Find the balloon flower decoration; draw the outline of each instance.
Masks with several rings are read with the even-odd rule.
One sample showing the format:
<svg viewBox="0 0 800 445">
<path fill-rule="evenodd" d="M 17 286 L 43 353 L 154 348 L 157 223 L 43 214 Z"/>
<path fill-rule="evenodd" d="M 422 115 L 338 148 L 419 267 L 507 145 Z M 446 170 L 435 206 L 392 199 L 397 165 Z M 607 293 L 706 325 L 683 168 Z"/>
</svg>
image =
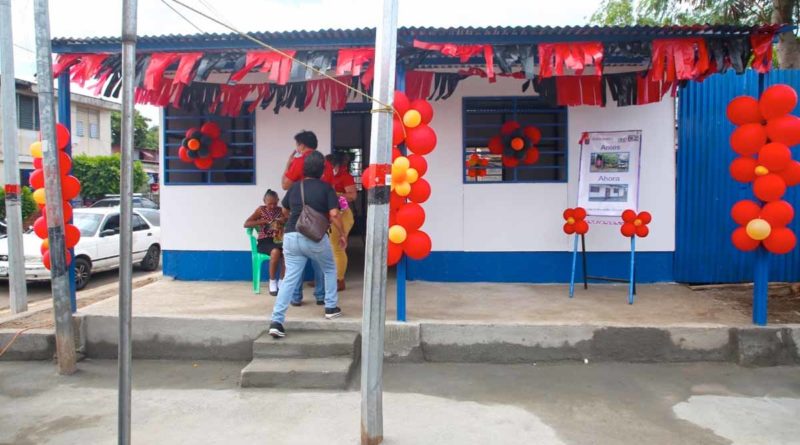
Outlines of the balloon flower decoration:
<svg viewBox="0 0 800 445">
<path fill-rule="evenodd" d="M 474 152 L 468 159 L 466 163 L 467 171 L 467 176 L 472 178 L 481 177 L 485 177 L 487 174 L 487 167 L 489 163 L 489 159 L 485 157 L 481 156 Z"/>
<path fill-rule="evenodd" d="M 631 209 L 627 209 L 622 213 L 621 218 L 623 223 L 620 230 L 623 236 L 631 238 L 631 258 L 628 303 L 633 305 L 635 293 L 635 242 L 637 237 L 642 238 L 647 237 L 650 231 L 647 225 L 653 220 L 650 212 L 644 211 L 638 213 Z"/>
<path fill-rule="evenodd" d="M 221 134 L 221 130 L 217 124 L 213 122 L 207 122 L 199 128 L 191 128 L 187 130 L 178 152 L 180 160 L 187 163 L 193 163 L 198 169 L 207 170 L 212 166 L 214 159 L 221 158 L 227 155 L 228 149 L 224 141 L 220 140 Z"/>
<path fill-rule="evenodd" d="M 63 201 L 63 208 L 64 232 L 66 248 L 66 264 L 69 265 L 71 261 L 69 250 L 76 246 L 81 236 L 79 228 L 72 224 L 67 224 L 72 218 L 72 208 L 69 202 L 80 194 L 81 185 L 77 178 L 68 174 L 72 168 L 72 158 L 63 150 L 70 144 L 70 133 L 62 124 L 56 124 L 56 144 L 58 149 L 59 171 L 61 175 L 61 197 Z M 45 181 L 42 157 L 42 141 L 37 141 L 29 146 L 35 169 L 29 177 L 29 185 L 34 189 L 33 198 L 42 211 L 42 216 L 36 219 L 33 225 L 34 233 L 43 240 L 40 250 L 42 254 L 42 262 L 47 269 L 51 269 L 51 259 L 49 249 L 48 228 L 46 210 L 46 193 L 50 193 L 45 187 Z"/>
<path fill-rule="evenodd" d="M 488 143 L 488 148 L 492 154 L 502 155 L 502 162 L 505 167 L 516 167 L 521 164 L 528 165 L 535 164 L 539 159 L 539 150 L 535 145 L 541 141 L 541 133 L 538 128 L 531 126 L 521 127 L 519 123 L 515 121 L 509 121 L 501 125 L 500 134 L 491 138 Z"/>
<path fill-rule="evenodd" d="M 563 216 L 565 222 L 563 226 L 564 233 L 568 235 L 574 235 L 572 265 L 569 292 L 570 299 L 574 296 L 574 286 L 576 270 L 576 266 L 578 247 L 578 242 L 579 238 L 583 240 L 584 235 L 589 232 L 589 225 L 585 220 L 587 213 L 585 209 L 580 207 L 564 209 Z M 584 286 L 587 287 L 586 281 Z M 584 268 L 585 270 L 585 261 Z"/>
<path fill-rule="evenodd" d="M 741 251 L 757 251 L 755 278 L 753 322 L 764 326 L 767 321 L 767 290 L 769 274 L 768 253 L 779 254 L 789 253 L 796 247 L 797 241 L 794 232 L 788 227 L 794 216 L 794 209 L 789 202 L 782 200 L 787 188 L 800 184 L 800 162 L 792 159 L 791 147 L 800 143 L 800 118 L 790 114 L 796 106 L 798 99 L 796 91 L 788 85 L 778 84 L 765 89 L 759 99 L 748 96 L 737 97 L 729 102 L 726 112 L 728 118 L 736 127 L 730 138 L 731 148 L 739 155 L 728 167 L 733 180 L 744 183 L 752 183 L 753 193 L 760 203 L 749 200 L 741 200 L 732 207 L 731 216 L 739 226 L 731 235 L 732 244 Z"/>
</svg>

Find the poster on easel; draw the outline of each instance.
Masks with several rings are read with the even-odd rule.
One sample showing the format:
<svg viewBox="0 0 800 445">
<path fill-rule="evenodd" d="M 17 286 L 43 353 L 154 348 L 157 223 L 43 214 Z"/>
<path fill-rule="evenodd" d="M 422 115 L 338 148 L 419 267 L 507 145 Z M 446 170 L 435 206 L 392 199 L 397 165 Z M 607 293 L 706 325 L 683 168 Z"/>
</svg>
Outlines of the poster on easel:
<svg viewBox="0 0 800 445">
<path fill-rule="evenodd" d="M 578 206 L 583 207 L 589 216 L 620 216 L 625 209 L 638 209 L 640 158 L 642 134 L 641 130 L 624 131 L 590 132 L 584 133 L 581 140 Z"/>
</svg>

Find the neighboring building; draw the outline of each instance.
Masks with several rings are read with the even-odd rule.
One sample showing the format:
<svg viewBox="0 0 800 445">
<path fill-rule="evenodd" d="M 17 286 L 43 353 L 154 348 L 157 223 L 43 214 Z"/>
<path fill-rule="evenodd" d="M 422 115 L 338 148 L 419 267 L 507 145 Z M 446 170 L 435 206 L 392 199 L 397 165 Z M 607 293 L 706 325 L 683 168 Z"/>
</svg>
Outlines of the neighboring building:
<svg viewBox="0 0 800 445">
<path fill-rule="evenodd" d="M 73 155 L 79 154 L 98 155 L 107 155 L 112 153 L 111 145 L 111 112 L 121 110 L 120 104 L 115 102 L 95 97 L 71 93 L 72 148 Z M 39 111 L 36 84 L 28 81 L 17 79 L 16 84 L 19 166 L 21 173 L 21 185 L 27 185 L 27 178 L 33 170 L 33 160 L 30 155 L 28 147 L 39 138 Z M 0 183 L 5 184 L 2 167 L 3 160 L 0 156 Z M 54 96 L 58 97 L 57 89 Z M 0 143 L 0 153 L 3 147 Z"/>
</svg>

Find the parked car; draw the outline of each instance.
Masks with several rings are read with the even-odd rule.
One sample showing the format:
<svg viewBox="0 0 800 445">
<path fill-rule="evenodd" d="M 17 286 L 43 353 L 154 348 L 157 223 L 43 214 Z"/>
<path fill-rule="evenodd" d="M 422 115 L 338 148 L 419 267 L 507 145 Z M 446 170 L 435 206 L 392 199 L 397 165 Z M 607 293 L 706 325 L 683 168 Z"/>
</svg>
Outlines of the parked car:
<svg viewBox="0 0 800 445">
<path fill-rule="evenodd" d="M 73 224 L 81 231 L 81 238 L 76 247 L 74 258 L 76 289 L 81 289 L 87 285 L 90 280 L 92 273 L 119 268 L 119 217 L 119 208 L 82 208 L 73 210 Z M 133 259 L 142 269 L 151 271 L 159 268 L 161 254 L 160 241 L 160 228 L 144 217 L 136 209 L 133 213 Z M 50 271 L 44 267 L 40 250 L 41 240 L 34 233 L 29 231 L 23 235 L 26 280 L 50 280 Z M 8 280 L 8 246 L 7 239 L 0 239 L 0 280 Z"/>
<path fill-rule="evenodd" d="M 140 209 L 159 209 L 159 205 L 155 202 L 145 197 L 133 196 L 133 208 Z M 107 197 L 99 200 L 91 204 L 90 208 L 115 207 L 120 206 L 120 197 Z"/>
<path fill-rule="evenodd" d="M 0 220 L 0 238 L 5 238 L 7 234 L 7 230 L 6 221 L 4 220 Z"/>
</svg>

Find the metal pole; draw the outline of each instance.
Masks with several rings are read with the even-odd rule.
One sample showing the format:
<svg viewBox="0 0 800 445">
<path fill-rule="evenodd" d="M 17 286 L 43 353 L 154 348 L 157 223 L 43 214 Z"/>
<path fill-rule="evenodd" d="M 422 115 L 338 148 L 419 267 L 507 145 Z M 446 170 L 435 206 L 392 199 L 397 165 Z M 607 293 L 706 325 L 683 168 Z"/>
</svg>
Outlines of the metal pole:
<svg viewBox="0 0 800 445">
<path fill-rule="evenodd" d="M 629 287 L 628 304 L 634 304 L 635 286 L 635 241 L 636 237 L 634 234 L 631 238 L 631 244 L 630 267 L 630 276 Z"/>
<path fill-rule="evenodd" d="M 578 242 L 581 235 L 575 234 L 574 237 L 572 257 L 571 271 L 569 289 L 569 298 L 574 298 L 575 279 L 576 269 L 577 256 Z"/>
<path fill-rule="evenodd" d="M 71 121 L 71 90 L 70 85 L 69 70 L 65 70 L 58 78 L 58 89 L 59 93 L 58 100 L 58 121 L 72 133 Z M 77 311 L 76 295 L 75 272 L 75 263 L 71 262 L 68 267 L 70 288 L 70 299 L 71 309 L 73 313 Z M 72 156 L 71 140 L 64 151 L 67 155 Z M 69 250 L 71 257 L 74 257 L 74 248 Z M 66 224 L 72 224 L 72 218 L 68 221 L 65 221 Z M 72 172 L 60 172 L 64 175 L 70 174 Z"/>
<path fill-rule="evenodd" d="M 43 165 L 45 180 L 47 221 L 49 245 L 51 261 L 51 285 L 56 328 L 56 349 L 60 374 L 73 374 L 76 369 L 76 356 L 73 323 L 69 292 L 70 286 L 66 260 L 66 252 L 63 222 L 63 213 L 61 193 L 61 181 L 55 131 L 55 113 L 53 95 L 53 82 L 48 0 L 34 0 L 37 71 L 40 124 L 42 139 Z"/>
<path fill-rule="evenodd" d="M 767 324 L 768 316 L 768 296 L 769 274 L 769 263 L 770 261 L 769 252 L 761 245 L 756 252 L 754 274 L 754 290 L 752 319 L 754 324 L 764 326 Z"/>
<path fill-rule="evenodd" d="M 24 265 L 22 215 L 20 201 L 21 189 L 18 160 L 16 99 L 11 10 L 10 0 L 0 0 L 0 71 L 3 77 L 0 88 L 2 115 L 2 142 L 4 162 L 5 194 L 5 201 L 7 228 L 9 276 L 10 308 L 13 314 L 27 311 L 27 294 Z"/>
<path fill-rule="evenodd" d="M 386 297 L 388 223 L 390 189 L 388 180 L 385 185 L 379 185 L 368 190 L 367 235 L 363 298 L 362 348 L 361 403 L 361 445 L 376 445 L 383 441 L 382 383 Z M 383 0 L 381 21 L 376 30 L 375 77 L 373 94 L 381 103 L 390 104 L 393 99 L 395 73 L 398 0 Z M 372 163 L 385 166 L 391 163 L 392 133 L 391 129 L 393 115 L 385 110 L 379 110 L 384 106 L 373 102 L 373 109 L 370 145 L 370 158 Z"/>
<path fill-rule="evenodd" d="M 132 351 L 131 328 L 132 304 L 131 300 L 132 286 L 132 206 L 133 184 L 134 102 L 135 55 L 137 15 L 137 0 L 123 0 L 122 19 L 122 102 L 121 143 L 120 214 L 119 324 L 118 363 L 118 444 L 123 445 L 130 445 L 131 399 L 131 367 Z"/>
</svg>

